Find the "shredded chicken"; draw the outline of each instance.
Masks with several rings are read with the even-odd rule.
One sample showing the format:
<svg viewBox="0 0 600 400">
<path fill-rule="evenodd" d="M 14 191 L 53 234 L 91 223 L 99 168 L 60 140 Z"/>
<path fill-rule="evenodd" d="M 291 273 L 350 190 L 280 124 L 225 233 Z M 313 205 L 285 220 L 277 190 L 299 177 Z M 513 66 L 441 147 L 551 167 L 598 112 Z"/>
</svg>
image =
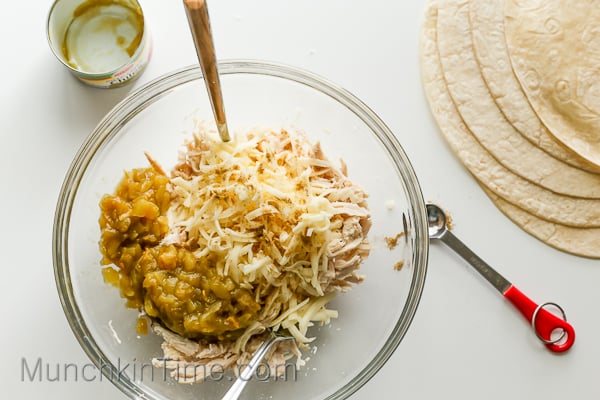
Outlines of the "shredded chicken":
<svg viewBox="0 0 600 400">
<path fill-rule="evenodd" d="M 164 358 L 154 360 L 155 364 L 170 369 L 179 382 L 195 382 L 205 380 L 205 371 L 213 364 L 227 368 L 247 362 L 253 352 L 265 339 L 268 330 L 285 330 L 295 338 L 297 345 L 281 344 L 267 361 L 274 366 L 296 356 L 298 364 L 302 363 L 299 347 L 306 349 L 314 338 L 308 336 L 308 328 L 317 323 L 325 324 L 337 316 L 337 311 L 327 308 L 327 304 L 338 292 L 346 290 L 364 279 L 356 273 L 359 266 L 369 253 L 370 247 L 367 237 L 370 226 L 370 215 L 366 202 L 367 194 L 348 178 L 345 163 L 338 169 L 326 158 L 319 144 L 312 145 L 301 133 L 292 135 L 286 131 L 256 131 L 224 144 L 215 134 L 200 130 L 180 154 L 179 162 L 171 173 L 170 183 L 174 198 L 168 211 L 169 231 L 161 244 L 172 244 L 190 249 L 197 259 L 211 257 L 219 274 L 230 277 L 239 287 L 250 290 L 261 307 L 257 318 L 238 338 L 217 342 L 184 339 L 155 323 L 152 330 L 164 339 L 163 346 Z M 190 365 L 205 366 L 194 370 Z"/>
<path fill-rule="evenodd" d="M 230 345 L 190 340 L 173 333 L 159 324 L 153 322 L 152 327 L 154 332 L 164 340 L 161 346 L 163 351 L 163 358 L 153 358 L 152 362 L 155 367 L 170 370 L 171 377 L 179 383 L 199 383 L 211 378 L 211 374 L 221 374 L 230 369 L 237 375 L 242 372 L 243 368 L 247 365 L 253 354 L 269 335 L 264 333 L 252 337 L 244 351 L 236 352 Z M 296 357 L 295 369 L 304 365 L 299 348 L 294 342 L 285 341 L 275 344 L 263 361 L 269 370 L 269 376 L 280 377 L 285 374 L 289 359 Z"/>
</svg>

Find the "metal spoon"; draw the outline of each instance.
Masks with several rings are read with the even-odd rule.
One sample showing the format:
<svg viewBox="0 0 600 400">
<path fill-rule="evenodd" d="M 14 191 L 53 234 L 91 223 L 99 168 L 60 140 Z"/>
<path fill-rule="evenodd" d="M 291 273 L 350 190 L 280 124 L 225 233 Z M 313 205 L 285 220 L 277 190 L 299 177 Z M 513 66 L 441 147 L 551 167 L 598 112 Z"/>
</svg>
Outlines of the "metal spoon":
<svg viewBox="0 0 600 400">
<path fill-rule="evenodd" d="M 207 5 L 205 0 L 183 0 L 189 24 L 206 85 L 220 137 L 225 143 L 231 139 L 229 134 L 224 107 L 213 40 L 208 12 Z"/>
<path fill-rule="evenodd" d="M 432 204 L 427 204 L 428 224 L 429 239 L 439 239 L 463 258 L 472 266 L 507 299 L 514 305 L 531 324 L 533 329 L 538 337 L 546 346 L 550 350 L 558 353 L 567 351 L 573 345 L 575 338 L 574 328 L 566 320 L 565 313 L 558 304 L 550 302 L 538 305 L 527 297 L 505 278 L 474 253 L 453 234 L 448 230 L 445 212 L 439 206 Z M 552 305 L 562 313 L 561 319 L 544 308 Z"/>
<path fill-rule="evenodd" d="M 222 399 L 223 400 L 236 400 L 238 399 L 247 383 L 255 372 L 260 364 L 262 360 L 272 347 L 277 343 L 284 341 L 291 341 L 296 340 L 292 337 L 288 336 L 279 336 L 273 335 L 268 339 L 256 350 L 248 364 L 230 388 Z"/>
</svg>

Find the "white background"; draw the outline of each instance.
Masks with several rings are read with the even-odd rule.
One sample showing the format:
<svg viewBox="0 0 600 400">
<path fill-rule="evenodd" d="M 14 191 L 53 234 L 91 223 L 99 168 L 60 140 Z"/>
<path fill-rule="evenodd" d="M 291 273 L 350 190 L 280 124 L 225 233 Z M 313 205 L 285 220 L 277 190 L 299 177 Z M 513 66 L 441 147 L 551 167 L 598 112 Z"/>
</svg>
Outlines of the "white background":
<svg viewBox="0 0 600 400">
<path fill-rule="evenodd" d="M 439 202 L 452 213 L 456 235 L 536 301 L 558 301 L 565 309 L 578 334 L 575 346 L 561 357 L 550 353 L 538 342 L 526 321 L 491 287 L 448 250 L 434 243 L 431 248 L 427 281 L 422 300 L 411 328 L 386 366 L 352 399 L 533 399 L 600 399 L 600 325 L 598 307 L 600 300 L 600 266 L 597 261 L 578 258 L 553 250 L 524 233 L 498 212 L 444 143 L 428 110 L 421 87 L 418 62 L 418 35 L 425 5 L 424 0 L 382 0 L 360 1 L 328 0 L 279 1 L 213 0 L 209 4 L 219 59 L 248 58 L 275 61 L 311 70 L 351 91 L 377 112 L 399 138 L 419 177 L 425 199 Z M 84 364 L 88 361 L 67 325 L 54 284 L 51 250 L 54 209 L 62 181 L 76 150 L 106 112 L 133 89 L 167 72 L 197 62 L 181 1 L 140 0 L 154 39 L 154 57 L 140 81 L 121 89 L 103 90 L 86 87 L 74 79 L 51 54 L 45 38 L 45 22 L 51 1 L 4 1 L 0 26 L 2 88 L 0 98 L 0 159 L 1 261 L 0 296 L 2 359 L 0 363 L 1 398 L 36 399 L 125 399 L 109 382 L 83 383 L 21 382 L 21 360 L 43 358 L 44 362 Z"/>
</svg>

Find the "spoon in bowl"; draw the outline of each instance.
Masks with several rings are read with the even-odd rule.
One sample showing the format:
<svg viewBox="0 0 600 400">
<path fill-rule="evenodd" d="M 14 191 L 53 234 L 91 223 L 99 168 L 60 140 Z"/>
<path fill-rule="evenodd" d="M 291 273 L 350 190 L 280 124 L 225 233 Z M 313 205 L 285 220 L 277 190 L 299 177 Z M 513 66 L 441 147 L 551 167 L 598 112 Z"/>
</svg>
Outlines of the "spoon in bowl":
<svg viewBox="0 0 600 400">
<path fill-rule="evenodd" d="M 573 328 L 566 320 L 566 316 L 563 310 L 558 304 L 550 302 L 538 305 L 531 300 L 500 274 L 479 257 L 457 238 L 448 228 L 446 214 L 439 206 L 432 204 L 427 204 L 428 228 L 429 239 L 439 239 L 463 258 L 473 267 L 506 298 L 515 306 L 530 323 L 537 336 L 546 346 L 550 350 L 557 353 L 565 352 L 571 348 L 575 339 L 575 333 Z M 561 313 L 562 319 L 545 309 L 549 306 L 557 308 Z"/>
<path fill-rule="evenodd" d="M 255 352 L 247 365 L 222 399 L 223 400 L 237 400 L 248 382 L 259 366 L 262 360 L 273 346 L 282 341 L 291 341 L 296 340 L 290 336 L 281 336 L 273 333 L 268 339 L 263 342 Z"/>
<path fill-rule="evenodd" d="M 189 24 L 194 41 L 197 54 L 201 67 L 219 134 L 223 142 L 227 142 L 231 140 L 228 129 L 223 101 L 214 45 L 206 0 L 183 0 Z"/>
</svg>

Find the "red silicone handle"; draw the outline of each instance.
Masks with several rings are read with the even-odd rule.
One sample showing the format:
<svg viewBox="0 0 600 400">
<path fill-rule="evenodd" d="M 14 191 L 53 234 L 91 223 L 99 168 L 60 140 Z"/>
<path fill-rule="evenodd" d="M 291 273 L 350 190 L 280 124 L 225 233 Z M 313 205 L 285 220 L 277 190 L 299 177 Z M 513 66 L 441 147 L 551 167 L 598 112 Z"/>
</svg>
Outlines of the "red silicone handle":
<svg viewBox="0 0 600 400">
<path fill-rule="evenodd" d="M 574 342 L 575 338 L 575 332 L 571 324 L 567 323 L 567 321 L 549 312 L 542 307 L 540 307 L 525 295 L 512 284 L 504 293 L 504 296 L 513 303 L 513 304 L 532 325 L 538 335 L 545 343 L 546 347 L 553 352 L 561 353 L 570 349 Z M 565 336 L 556 343 L 548 343 L 552 341 L 552 333 L 555 331 L 563 331 Z M 535 322 L 533 320 L 535 314 Z"/>
</svg>

